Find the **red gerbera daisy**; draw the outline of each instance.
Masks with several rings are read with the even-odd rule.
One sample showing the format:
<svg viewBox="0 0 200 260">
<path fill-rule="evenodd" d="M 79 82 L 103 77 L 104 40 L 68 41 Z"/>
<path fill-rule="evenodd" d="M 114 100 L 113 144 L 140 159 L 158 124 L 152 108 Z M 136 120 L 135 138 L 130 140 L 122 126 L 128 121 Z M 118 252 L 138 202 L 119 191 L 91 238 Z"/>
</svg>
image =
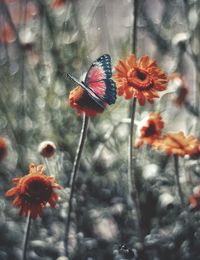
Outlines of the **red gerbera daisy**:
<svg viewBox="0 0 200 260">
<path fill-rule="evenodd" d="M 151 103 L 153 103 L 154 98 L 159 98 L 157 91 L 162 91 L 166 89 L 167 77 L 165 73 L 158 67 L 156 61 L 152 59 L 147 56 L 143 56 L 137 61 L 135 56 L 136 55 L 132 54 L 126 58 L 128 59 L 120 60 L 115 68 L 116 72 L 113 77 L 117 83 L 118 93 L 119 97 L 123 95 L 126 99 L 130 99 L 134 97 L 138 99 L 140 105 L 144 106 L 146 99 Z"/>
<path fill-rule="evenodd" d="M 136 147 L 138 148 L 142 146 L 144 144 L 152 144 L 155 139 L 160 138 L 162 128 L 164 127 L 164 123 L 162 120 L 162 116 L 161 118 L 160 113 L 156 113 L 152 112 L 149 115 L 149 117 L 145 124 L 140 130 L 140 135 L 136 143 Z"/>
<path fill-rule="evenodd" d="M 69 104 L 71 107 L 76 109 L 78 114 L 79 115 L 84 112 L 87 116 L 96 116 L 97 113 L 102 113 L 104 110 L 104 108 L 100 107 L 89 95 L 82 87 L 78 86 L 70 92 L 69 99 Z"/>
<path fill-rule="evenodd" d="M 19 178 L 15 178 L 11 181 L 15 184 L 15 187 L 7 191 L 6 196 L 9 197 L 16 195 L 14 202 L 13 200 L 13 205 L 20 208 L 19 214 L 23 216 L 28 216 L 30 211 L 30 217 L 34 219 L 38 216 L 42 216 L 42 210 L 48 202 L 53 209 L 56 205 L 57 200 L 58 202 L 58 195 L 54 191 L 54 189 L 61 189 L 61 187 L 57 184 L 55 179 L 49 176 L 45 176 L 43 172 L 43 166 L 39 164 L 36 168 L 32 162 L 29 166 L 29 174 Z"/>
</svg>

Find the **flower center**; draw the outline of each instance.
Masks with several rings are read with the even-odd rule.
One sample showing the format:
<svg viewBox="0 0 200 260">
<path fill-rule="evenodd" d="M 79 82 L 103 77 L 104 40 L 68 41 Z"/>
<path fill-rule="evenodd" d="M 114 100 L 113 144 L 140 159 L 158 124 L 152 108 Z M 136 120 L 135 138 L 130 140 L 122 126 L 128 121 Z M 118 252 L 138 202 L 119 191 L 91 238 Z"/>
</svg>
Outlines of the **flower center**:
<svg viewBox="0 0 200 260">
<path fill-rule="evenodd" d="M 147 78 L 147 74 L 142 71 L 138 69 L 136 71 L 136 75 L 139 79 L 143 81 Z"/>
<path fill-rule="evenodd" d="M 44 190 L 46 187 L 44 186 L 46 186 L 43 182 L 39 181 L 32 181 L 29 185 L 28 190 L 29 188 L 29 191 L 33 193 L 37 193 L 37 194 Z"/>
<path fill-rule="evenodd" d="M 148 137 L 152 136 L 156 134 L 156 129 L 155 124 L 151 122 L 149 125 L 149 126 L 146 130 L 144 134 L 144 137 Z"/>
<path fill-rule="evenodd" d="M 148 72 L 149 71 L 144 70 L 140 68 L 134 68 L 136 69 L 132 69 L 128 72 L 127 77 L 128 85 L 140 91 L 144 90 L 148 90 L 152 88 L 153 86 L 153 80 L 151 76 Z"/>
<path fill-rule="evenodd" d="M 36 203 L 47 202 L 49 199 L 52 193 L 52 188 L 50 184 L 47 182 L 46 184 L 45 180 L 39 179 L 37 180 L 32 180 L 28 183 L 27 184 L 26 188 L 22 195 L 23 195 L 24 200 L 25 200 L 30 203 Z"/>
<path fill-rule="evenodd" d="M 48 154 L 53 153 L 54 153 L 54 147 L 52 145 L 48 144 L 45 148 L 45 150 Z"/>
</svg>

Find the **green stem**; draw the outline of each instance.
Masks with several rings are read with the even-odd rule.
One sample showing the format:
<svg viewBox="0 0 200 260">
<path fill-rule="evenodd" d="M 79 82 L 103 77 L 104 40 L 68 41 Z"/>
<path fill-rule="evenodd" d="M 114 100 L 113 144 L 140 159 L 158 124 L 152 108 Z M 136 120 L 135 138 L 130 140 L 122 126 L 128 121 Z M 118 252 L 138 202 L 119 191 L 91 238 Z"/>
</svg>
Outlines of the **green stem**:
<svg viewBox="0 0 200 260">
<path fill-rule="evenodd" d="M 24 238 L 23 247 L 23 251 L 22 260 L 26 260 L 27 259 L 26 256 L 27 247 L 28 241 L 30 230 L 31 221 L 30 210 L 27 218 L 26 227 Z"/>
<path fill-rule="evenodd" d="M 74 161 L 73 167 L 70 180 L 70 188 L 71 186 L 70 192 L 68 209 L 67 216 L 67 220 L 65 230 L 65 249 L 66 257 L 68 254 L 68 242 L 69 236 L 70 222 L 70 218 L 72 210 L 72 202 L 75 185 L 75 182 L 76 178 L 80 163 L 81 156 L 86 138 L 87 134 L 88 125 L 89 121 L 89 117 L 87 117 L 84 113 L 82 127 L 79 142 L 77 149 L 76 154 Z"/>
<path fill-rule="evenodd" d="M 134 169 L 134 159 L 135 161 L 134 154 L 134 140 L 133 136 L 134 132 L 134 122 L 135 118 L 136 106 L 137 99 L 135 96 L 133 100 L 130 104 L 129 110 L 129 114 L 131 118 L 130 128 L 129 139 L 129 156 L 128 177 L 128 183 L 130 200 L 132 198 L 135 207 L 136 213 L 138 231 L 142 244 L 144 244 L 143 231 L 141 219 L 140 201 L 139 198 L 139 191 L 137 187 L 136 180 L 136 173 Z M 136 54 L 137 38 L 137 28 L 138 12 L 138 8 L 139 4 L 138 0 L 133 0 L 133 18 L 134 16 L 133 25 L 133 34 L 132 51 L 135 55 Z"/>
<path fill-rule="evenodd" d="M 179 165 L 178 156 L 176 155 L 174 155 L 174 159 L 175 173 L 176 183 L 179 196 L 182 208 L 184 208 L 185 204 L 184 203 L 184 198 L 182 190 L 179 179 Z"/>
<path fill-rule="evenodd" d="M 133 141 L 133 137 L 134 123 L 136 107 L 136 103 L 137 101 L 135 97 L 131 103 L 131 108 L 130 112 L 131 120 L 130 126 L 129 141 L 129 160 L 128 175 L 128 179 L 129 193 L 131 196 L 132 192 L 132 180 L 133 164 L 133 145 L 134 147 Z"/>
<path fill-rule="evenodd" d="M 143 230 L 141 220 L 141 213 L 140 206 L 139 193 L 136 182 L 137 177 L 136 176 L 136 172 L 134 169 L 134 159 L 135 161 L 134 152 L 134 140 L 133 136 L 134 130 L 134 122 L 135 118 L 136 106 L 137 99 L 135 98 L 134 97 L 132 105 L 131 118 L 130 128 L 129 147 L 129 158 L 128 177 L 129 195 L 133 200 L 136 212 L 138 232 L 142 243 L 143 243 Z"/>
<path fill-rule="evenodd" d="M 138 0 L 133 0 L 134 9 L 133 10 L 133 14 L 134 18 L 133 23 L 133 37 L 132 48 L 132 52 L 135 53 L 136 53 L 137 39 L 137 28 L 138 12 Z"/>
<path fill-rule="evenodd" d="M 46 167 L 46 170 L 48 175 L 51 176 L 50 170 L 49 163 L 47 158 L 44 158 L 44 163 Z"/>
</svg>

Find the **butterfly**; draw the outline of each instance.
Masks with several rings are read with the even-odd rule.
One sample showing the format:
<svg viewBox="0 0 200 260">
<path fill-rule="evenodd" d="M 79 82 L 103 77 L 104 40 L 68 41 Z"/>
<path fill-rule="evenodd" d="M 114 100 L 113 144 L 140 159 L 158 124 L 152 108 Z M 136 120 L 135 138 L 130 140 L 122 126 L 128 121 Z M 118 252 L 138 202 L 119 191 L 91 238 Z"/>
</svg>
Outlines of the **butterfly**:
<svg viewBox="0 0 200 260">
<path fill-rule="evenodd" d="M 85 80 L 80 82 L 81 81 L 77 80 L 73 75 L 67 74 L 68 77 L 75 82 L 85 90 L 95 103 L 99 106 L 104 109 L 108 105 L 114 104 L 116 100 L 117 91 L 116 90 L 116 86 L 115 82 L 111 79 L 112 76 L 111 59 L 110 55 L 106 54 L 100 56 L 97 60 L 93 62 L 88 71 L 86 75 Z"/>
</svg>

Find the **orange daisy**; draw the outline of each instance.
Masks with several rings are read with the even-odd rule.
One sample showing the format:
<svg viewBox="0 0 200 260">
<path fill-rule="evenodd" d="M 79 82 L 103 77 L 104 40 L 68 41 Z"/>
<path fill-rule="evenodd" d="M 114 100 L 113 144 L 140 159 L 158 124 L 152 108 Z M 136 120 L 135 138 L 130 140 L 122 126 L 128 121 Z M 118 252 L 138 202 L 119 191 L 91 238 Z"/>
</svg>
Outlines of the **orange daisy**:
<svg viewBox="0 0 200 260">
<path fill-rule="evenodd" d="M 0 137 L 0 161 L 1 161 L 6 157 L 7 153 L 7 146 L 6 142 L 4 138 Z"/>
<path fill-rule="evenodd" d="M 192 194 L 189 198 L 189 203 L 191 208 L 194 209 L 200 209 L 200 187 L 198 186 L 199 187 L 195 187 L 193 194 L 193 196 Z"/>
<path fill-rule="evenodd" d="M 182 84 L 184 85 L 182 85 L 177 89 L 176 94 L 177 95 L 175 99 L 174 98 L 174 103 L 177 104 L 175 105 L 179 107 L 183 105 L 185 101 L 188 94 L 188 87 L 187 89 L 186 85 Z"/>
<path fill-rule="evenodd" d="M 99 113 L 102 113 L 104 110 L 104 108 L 100 107 L 89 95 L 82 87 L 78 86 L 76 88 L 71 91 L 70 92 L 69 99 L 69 103 L 70 107 L 74 108 L 77 110 L 77 114 L 80 115 L 84 112 L 87 116 L 95 116 Z"/>
<path fill-rule="evenodd" d="M 7 191 L 6 197 L 11 197 L 15 195 L 17 196 L 13 202 L 13 206 L 21 208 L 19 214 L 22 216 L 27 216 L 30 211 L 30 217 L 34 219 L 38 216 L 42 216 L 42 210 L 48 202 L 52 208 L 55 208 L 56 204 L 58 200 L 58 195 L 54 191 L 54 189 L 61 189 L 61 187 L 57 184 L 55 179 L 49 176 L 45 176 L 43 172 L 43 166 L 39 164 L 36 168 L 32 162 L 29 166 L 29 173 L 23 177 L 15 178 L 11 181 L 15 184 L 15 187 Z"/>
<path fill-rule="evenodd" d="M 140 130 L 140 135 L 137 141 L 135 146 L 138 148 L 142 146 L 144 144 L 152 144 L 154 140 L 160 138 L 162 128 L 164 127 L 164 123 L 161 116 L 160 117 L 160 113 L 151 112 L 149 115 L 149 119 L 147 120 L 145 124 Z"/>
<path fill-rule="evenodd" d="M 120 60 L 115 68 L 116 72 L 113 77 L 116 82 L 118 90 L 118 95 L 120 96 L 124 95 L 125 99 L 130 99 L 134 97 L 138 99 L 140 105 L 144 106 L 146 99 L 152 104 L 154 99 L 159 97 L 157 92 L 165 90 L 167 82 L 168 82 L 166 74 L 158 67 L 156 61 L 152 59 L 147 56 L 143 56 L 137 61 L 135 56 L 136 55 L 132 54 L 126 58 L 128 59 Z"/>
<path fill-rule="evenodd" d="M 197 156 L 195 155 L 199 154 L 200 148 L 200 143 L 195 137 L 191 135 L 189 136 L 185 136 L 183 132 L 173 132 L 166 134 L 166 135 L 159 139 L 156 139 L 152 144 L 154 148 L 165 151 L 167 155 L 172 155 L 170 154 L 177 155 L 183 157 L 186 155 L 191 156 L 189 157 Z"/>
<path fill-rule="evenodd" d="M 186 100 L 187 96 L 189 92 L 189 90 L 186 82 L 184 78 L 184 77 L 177 73 L 173 73 L 169 78 L 169 81 L 173 83 L 175 85 L 176 89 L 176 91 L 174 95 L 173 101 L 175 104 L 175 105 L 179 107 L 183 105 Z"/>
</svg>

